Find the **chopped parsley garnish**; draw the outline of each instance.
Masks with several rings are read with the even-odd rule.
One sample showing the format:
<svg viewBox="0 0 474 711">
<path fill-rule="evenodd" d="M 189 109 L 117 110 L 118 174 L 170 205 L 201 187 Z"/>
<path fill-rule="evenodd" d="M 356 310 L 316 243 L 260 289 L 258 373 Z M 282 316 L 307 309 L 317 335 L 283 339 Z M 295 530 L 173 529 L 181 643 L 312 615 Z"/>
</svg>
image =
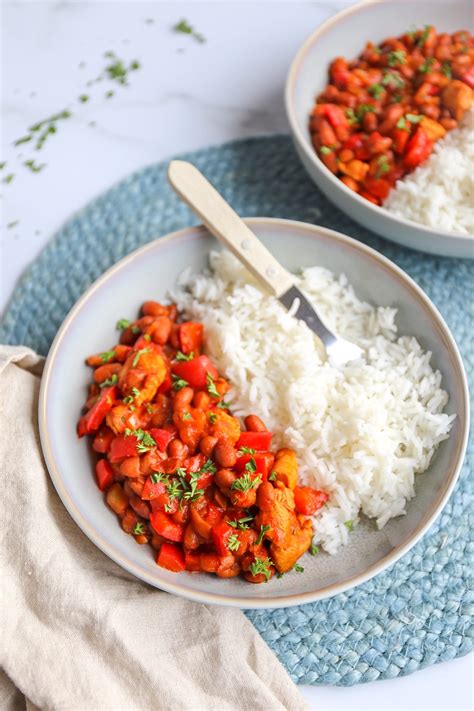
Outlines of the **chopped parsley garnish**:
<svg viewBox="0 0 474 711">
<path fill-rule="evenodd" d="M 182 420 L 185 421 L 193 420 L 192 419 L 192 415 L 188 412 L 184 412 L 182 416 Z"/>
<path fill-rule="evenodd" d="M 257 488 L 261 482 L 260 476 L 252 478 L 249 472 L 247 472 L 232 483 L 231 489 L 241 491 L 245 493 L 253 488 Z"/>
<path fill-rule="evenodd" d="M 394 88 L 403 88 L 405 84 L 404 80 L 397 72 L 393 71 L 389 71 L 385 73 L 385 74 L 382 80 L 382 84 L 389 87 Z"/>
<path fill-rule="evenodd" d="M 251 454 L 251 455 L 255 454 L 256 450 L 253 448 L 244 446 L 239 449 L 239 455 L 246 454 Z"/>
<path fill-rule="evenodd" d="M 252 516 L 248 516 L 232 521 L 227 521 L 228 525 L 234 528 L 237 528 L 243 530 L 248 530 L 249 526 L 248 527 L 248 522 L 252 521 L 254 517 Z"/>
<path fill-rule="evenodd" d="M 435 61 L 436 60 L 432 57 L 428 57 L 418 69 L 419 72 L 424 73 L 428 73 L 431 69 Z"/>
<path fill-rule="evenodd" d="M 116 356 L 116 354 L 115 350 L 109 350 L 111 351 L 107 351 L 100 354 L 100 357 L 103 363 L 107 363 L 111 360 Z"/>
<path fill-rule="evenodd" d="M 256 545 L 260 545 L 262 543 L 265 533 L 270 530 L 271 527 L 268 525 L 261 525 L 260 527 L 260 531 L 258 537 L 256 541 Z"/>
<path fill-rule="evenodd" d="M 155 484 L 160 482 L 164 482 L 168 483 L 169 481 L 169 477 L 165 474 L 162 472 L 155 472 L 150 475 L 151 482 Z"/>
<path fill-rule="evenodd" d="M 144 340 L 150 342 L 151 342 L 151 335 L 146 333 L 143 336 Z"/>
<path fill-rule="evenodd" d="M 150 450 L 154 446 L 156 445 L 156 441 L 154 439 L 151 435 L 140 428 L 136 430 L 131 430 L 130 428 L 126 428 L 124 433 L 126 437 L 130 436 L 134 436 L 138 440 L 137 447 L 137 451 L 140 453 L 144 453 Z"/>
<path fill-rule="evenodd" d="M 175 357 L 176 360 L 181 362 L 182 361 L 184 362 L 192 360 L 194 357 L 194 353 L 192 352 L 188 355 L 187 355 L 182 352 L 178 350 Z"/>
<path fill-rule="evenodd" d="M 180 499 L 182 497 L 183 493 L 182 485 L 181 481 L 177 480 L 178 479 L 174 479 L 166 486 L 166 490 L 171 501 L 176 498 Z"/>
<path fill-rule="evenodd" d="M 107 78 L 122 85 L 128 85 L 128 76 L 130 71 L 134 71 L 140 68 L 140 64 L 137 60 L 131 61 L 128 65 L 113 52 L 111 51 L 107 51 L 104 56 L 112 61 L 111 63 L 105 67 L 105 71 Z"/>
<path fill-rule="evenodd" d="M 424 115 L 413 114 L 411 113 L 407 113 L 405 117 L 409 122 L 415 124 L 420 122 L 425 118 Z"/>
<path fill-rule="evenodd" d="M 404 130 L 410 130 L 408 123 L 416 124 L 422 121 L 424 117 L 423 115 L 420 115 L 408 113 L 404 116 L 403 116 L 397 121 L 396 128 Z"/>
<path fill-rule="evenodd" d="M 116 384 L 118 380 L 118 375 L 114 373 L 111 377 L 107 379 L 100 383 L 100 388 L 106 387 L 110 387 Z"/>
<path fill-rule="evenodd" d="M 188 382 L 185 380 L 174 374 L 172 374 L 172 378 L 173 382 L 172 386 L 175 391 L 178 391 L 187 386 L 188 386 Z"/>
<path fill-rule="evenodd" d="M 216 398 L 220 398 L 220 394 L 217 389 L 215 385 L 215 381 L 209 373 L 206 373 L 207 389 L 208 393 L 213 397 Z"/>
<path fill-rule="evenodd" d="M 7 225 L 7 229 L 12 229 L 18 225 L 19 224 L 19 220 L 14 220 L 16 221 L 9 222 Z"/>
<path fill-rule="evenodd" d="M 24 165 L 29 168 L 32 172 L 36 173 L 40 172 L 44 168 L 46 164 L 36 164 L 34 160 L 30 159 L 31 160 L 24 161 Z"/>
<path fill-rule="evenodd" d="M 406 55 L 405 51 L 401 50 L 393 50 L 388 55 L 388 66 L 393 67 L 407 63 L 406 62 Z"/>
<path fill-rule="evenodd" d="M 139 522 L 138 521 L 133 530 L 133 533 L 136 535 L 140 535 L 144 534 L 145 531 L 143 523 Z"/>
<path fill-rule="evenodd" d="M 141 356 L 146 353 L 150 352 L 150 348 L 146 347 L 139 350 L 138 350 L 133 359 L 132 364 L 133 369 L 137 366 Z"/>
<path fill-rule="evenodd" d="M 211 424 L 215 424 L 215 423 L 217 420 L 217 416 L 215 413 L 211 412 L 209 414 L 209 420 Z"/>
<path fill-rule="evenodd" d="M 132 326 L 132 330 L 131 328 L 133 334 L 136 335 L 140 333 L 141 333 L 141 329 L 137 326 Z"/>
<path fill-rule="evenodd" d="M 384 91 L 384 89 L 382 85 L 377 83 L 372 85 L 368 88 L 368 93 L 376 99 L 380 98 Z"/>
<path fill-rule="evenodd" d="M 108 98 L 112 98 L 115 94 L 115 91 L 113 90 L 108 90 L 105 94 L 105 98 L 110 99 Z"/>
<path fill-rule="evenodd" d="M 345 115 L 348 120 L 349 124 L 353 125 L 359 122 L 353 108 L 349 108 L 345 110 Z"/>
<path fill-rule="evenodd" d="M 131 388 L 132 393 L 123 398 L 123 402 L 127 404 L 128 404 L 132 403 L 135 398 L 140 395 L 140 393 L 139 389 L 134 386 Z"/>
<path fill-rule="evenodd" d="M 200 470 L 200 473 L 205 473 L 209 472 L 214 473 L 217 471 L 217 467 L 211 459 L 208 459 L 205 463 Z"/>
<path fill-rule="evenodd" d="M 327 146 L 323 146 L 319 149 L 321 154 L 326 155 L 332 153 L 333 149 Z"/>
<path fill-rule="evenodd" d="M 226 410 L 230 408 L 230 404 L 222 400 L 218 404 L 217 402 L 217 407 L 221 409 L 225 409 Z"/>
<path fill-rule="evenodd" d="M 269 481 L 273 481 L 277 480 L 277 473 L 276 471 L 272 471 L 268 477 Z"/>
<path fill-rule="evenodd" d="M 249 570 L 252 576 L 257 576 L 261 574 L 265 576 L 267 582 L 271 576 L 270 569 L 273 564 L 272 560 L 268 557 L 264 559 L 256 558 L 254 562 L 249 566 Z"/>
<path fill-rule="evenodd" d="M 187 20 L 183 19 L 177 23 L 173 28 L 174 31 L 179 33 L 191 35 L 197 42 L 201 43 L 205 43 L 206 41 L 205 37 L 200 33 L 195 30 L 189 23 Z"/>
<path fill-rule="evenodd" d="M 238 550 L 240 546 L 240 542 L 237 533 L 233 533 L 228 539 L 227 544 L 229 550 L 232 551 L 238 551 Z"/>
<path fill-rule="evenodd" d="M 251 459 L 245 465 L 245 471 L 250 473 L 254 473 L 257 469 L 255 460 L 252 456 Z"/>
<path fill-rule="evenodd" d="M 390 166 L 387 158 L 385 155 L 381 155 L 377 160 L 377 167 L 375 175 L 376 178 L 379 178 L 390 170 Z"/>
<path fill-rule="evenodd" d="M 7 164 L 7 162 L 5 161 L 1 162 L 0 163 L 0 170 L 3 170 Z"/>
<path fill-rule="evenodd" d="M 85 94 L 83 94 L 78 97 L 78 98 L 81 103 L 86 103 L 88 102 L 90 98 L 89 95 Z"/>
<path fill-rule="evenodd" d="M 446 77 L 451 78 L 452 78 L 452 70 L 451 66 L 449 62 L 445 61 L 446 62 L 443 62 L 441 67 L 441 71 Z"/>
<path fill-rule="evenodd" d="M 16 140 L 13 144 L 14 146 L 18 146 L 28 142 L 32 140 L 32 136 L 30 135 L 26 135 Z"/>
<path fill-rule="evenodd" d="M 130 321 L 127 319 L 121 319 L 117 321 L 116 325 L 116 329 L 119 330 L 123 330 L 127 329 L 130 325 Z"/>
<path fill-rule="evenodd" d="M 318 546 L 314 544 L 312 544 L 309 550 L 310 554 L 314 556 L 318 554 L 320 552 Z"/>
<path fill-rule="evenodd" d="M 15 176 L 13 175 L 15 174 L 9 174 L 3 178 L 3 181 L 1 182 L 8 184 L 12 182 Z"/>
<path fill-rule="evenodd" d="M 375 112 L 375 108 L 373 105 L 369 104 L 360 104 L 356 109 L 355 113 L 357 118 L 360 123 L 364 117 L 366 113 L 373 112 Z"/>
<path fill-rule="evenodd" d="M 419 47 L 423 47 L 429 35 L 430 29 L 431 31 L 431 26 L 429 25 L 425 25 L 425 27 L 422 33 L 417 42 L 417 46 Z"/>
<path fill-rule="evenodd" d="M 348 520 L 344 522 L 344 524 L 350 533 L 351 532 L 353 531 L 353 522 L 352 520 Z"/>
<path fill-rule="evenodd" d="M 298 564 L 295 564 L 293 569 L 298 573 L 303 573 L 305 568 Z"/>
</svg>

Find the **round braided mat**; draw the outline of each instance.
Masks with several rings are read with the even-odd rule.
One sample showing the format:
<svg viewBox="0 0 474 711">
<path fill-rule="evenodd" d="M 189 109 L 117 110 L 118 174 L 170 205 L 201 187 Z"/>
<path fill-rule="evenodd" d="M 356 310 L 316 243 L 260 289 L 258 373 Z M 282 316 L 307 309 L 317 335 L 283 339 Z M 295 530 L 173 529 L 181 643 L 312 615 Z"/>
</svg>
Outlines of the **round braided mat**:
<svg viewBox="0 0 474 711">
<path fill-rule="evenodd" d="M 472 648 L 472 623 L 473 527 L 469 528 L 469 515 L 472 510 L 472 474 L 473 448 L 471 443 L 459 483 L 438 521 L 411 552 L 387 571 L 354 590 L 327 600 L 295 608 L 246 613 L 297 683 L 346 685 L 407 674 L 420 668 L 468 653 Z M 63 227 L 25 274 L 14 292 L 0 329 L 0 342 L 27 345 L 45 355 L 58 328 L 77 298 L 108 267 L 138 246 L 197 221 L 187 208 L 176 198 L 167 184 L 165 163 L 153 165 L 131 176 L 84 209 Z M 430 296 L 448 322 L 461 350 L 472 383 L 474 362 L 473 325 L 468 293 L 474 282 L 474 262 L 434 257 L 393 245 L 360 227 L 332 206 L 307 178 L 287 136 L 275 136 L 234 142 L 182 156 L 196 164 L 240 214 L 281 217 L 317 223 L 346 233 L 373 246 L 406 270 Z"/>
</svg>

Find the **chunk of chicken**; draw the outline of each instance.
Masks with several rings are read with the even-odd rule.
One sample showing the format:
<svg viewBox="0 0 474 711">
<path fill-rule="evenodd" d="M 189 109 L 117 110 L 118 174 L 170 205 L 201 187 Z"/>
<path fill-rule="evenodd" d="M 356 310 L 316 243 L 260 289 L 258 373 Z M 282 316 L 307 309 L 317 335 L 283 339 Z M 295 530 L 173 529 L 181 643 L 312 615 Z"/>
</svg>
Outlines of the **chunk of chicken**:
<svg viewBox="0 0 474 711">
<path fill-rule="evenodd" d="M 118 383 L 123 392 L 127 395 L 133 395 L 135 405 L 139 405 L 145 402 L 151 401 L 155 395 L 159 387 L 163 382 L 167 373 L 165 360 L 161 354 L 156 351 L 151 343 L 150 346 L 130 353 L 120 371 L 118 378 Z M 134 388 L 139 391 L 138 395 L 133 389 Z"/>
<path fill-rule="evenodd" d="M 219 409 L 215 409 L 213 412 L 215 416 L 214 422 L 209 429 L 209 434 L 218 438 L 225 437 L 234 445 L 235 445 L 241 434 L 240 424 L 237 418 L 232 416 L 223 410 Z"/>
<path fill-rule="evenodd" d="M 441 97 L 443 105 L 448 109 L 453 117 L 458 121 L 462 119 L 465 113 L 470 107 L 473 101 L 473 90 L 466 84 L 459 80 L 453 80 L 443 89 Z"/>
<path fill-rule="evenodd" d="M 272 471 L 276 473 L 276 480 L 282 482 L 287 488 L 294 489 L 297 484 L 298 474 L 298 465 L 296 455 L 293 449 L 283 448 L 277 451 Z"/>
<path fill-rule="evenodd" d="M 300 557 L 310 548 L 313 531 L 311 522 L 308 518 L 300 524 L 296 516 L 293 517 L 290 534 L 286 543 L 281 546 L 273 542 L 270 546 L 270 551 L 271 557 L 279 573 L 283 573 L 291 570 Z"/>
</svg>

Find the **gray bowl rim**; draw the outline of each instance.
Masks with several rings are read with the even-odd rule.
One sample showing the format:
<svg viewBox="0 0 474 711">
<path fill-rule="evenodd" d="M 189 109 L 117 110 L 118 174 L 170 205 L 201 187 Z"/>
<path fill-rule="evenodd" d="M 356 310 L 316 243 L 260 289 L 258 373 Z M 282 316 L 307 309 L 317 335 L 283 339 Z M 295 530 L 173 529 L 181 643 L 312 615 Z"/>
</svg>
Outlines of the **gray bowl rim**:
<svg viewBox="0 0 474 711">
<path fill-rule="evenodd" d="M 71 324 L 82 307 L 117 271 L 124 269 L 137 257 L 165 246 L 172 242 L 207 235 L 208 231 L 202 226 L 184 228 L 157 239 L 135 250 L 116 263 L 97 279 L 78 300 L 67 315 L 52 344 L 47 357 L 40 386 L 38 410 L 40 441 L 50 477 L 61 500 L 73 520 L 92 542 L 108 557 L 137 578 L 159 589 L 197 602 L 235 607 L 242 609 L 273 609 L 304 604 L 324 599 L 349 590 L 367 581 L 393 564 L 415 545 L 438 517 L 452 492 L 460 473 L 467 445 L 470 419 L 468 384 L 463 362 L 453 336 L 440 313 L 422 289 L 402 269 L 375 250 L 344 234 L 322 227 L 303 222 L 276 218 L 253 217 L 245 219 L 250 228 L 254 225 L 296 230 L 311 238 L 321 234 L 340 244 L 358 252 L 360 257 L 377 264 L 405 284 L 422 305 L 436 328 L 438 337 L 444 340 L 450 352 L 461 390 L 464 417 L 460 422 L 461 430 L 456 451 L 452 454 L 450 467 L 441 491 L 414 531 L 401 543 L 389 553 L 360 573 L 316 591 L 286 595 L 276 598 L 249 597 L 245 599 L 208 592 L 191 590 L 179 582 L 183 573 L 176 576 L 176 584 L 157 580 L 116 552 L 113 545 L 99 534 L 84 518 L 77 508 L 64 483 L 50 446 L 47 416 L 47 404 L 50 396 L 49 382 L 57 354 Z"/>
<path fill-rule="evenodd" d="M 434 235 L 441 237 L 463 239 L 474 243 L 474 236 L 469 234 L 439 230 L 405 218 L 399 217 L 390 212 L 382 206 L 376 206 L 345 186 L 325 165 L 317 156 L 308 144 L 307 139 L 300 127 L 295 111 L 293 97 L 296 83 L 307 54 L 312 47 L 318 40 L 321 35 L 329 31 L 343 19 L 350 15 L 366 9 L 371 5 L 383 5 L 387 0 L 361 0 L 361 1 L 331 16 L 317 27 L 307 38 L 298 50 L 291 63 L 287 76 L 284 95 L 287 117 L 295 140 L 316 169 L 327 177 L 335 188 L 343 192 L 349 197 L 374 214 L 380 214 L 381 210 L 384 217 L 397 226 L 414 228 L 428 236 Z"/>
</svg>

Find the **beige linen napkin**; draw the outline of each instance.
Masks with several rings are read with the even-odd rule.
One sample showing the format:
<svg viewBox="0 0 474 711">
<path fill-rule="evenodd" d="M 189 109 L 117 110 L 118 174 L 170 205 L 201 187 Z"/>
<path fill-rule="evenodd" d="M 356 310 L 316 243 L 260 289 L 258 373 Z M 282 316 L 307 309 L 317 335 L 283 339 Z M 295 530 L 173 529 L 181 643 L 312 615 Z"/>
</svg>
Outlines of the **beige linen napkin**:
<svg viewBox="0 0 474 711">
<path fill-rule="evenodd" d="M 106 557 L 86 537 L 67 514 L 50 481 L 41 455 L 37 423 L 37 400 L 43 360 L 27 348 L 0 346 L 0 458 L 3 484 L 0 502 L 2 547 L 1 592 L 1 648 L 0 709 L 26 708 L 96 710 L 231 710 L 272 711 L 282 709 L 301 711 L 308 708 L 282 666 L 240 610 L 195 604 L 157 590 L 135 579 Z"/>
</svg>

